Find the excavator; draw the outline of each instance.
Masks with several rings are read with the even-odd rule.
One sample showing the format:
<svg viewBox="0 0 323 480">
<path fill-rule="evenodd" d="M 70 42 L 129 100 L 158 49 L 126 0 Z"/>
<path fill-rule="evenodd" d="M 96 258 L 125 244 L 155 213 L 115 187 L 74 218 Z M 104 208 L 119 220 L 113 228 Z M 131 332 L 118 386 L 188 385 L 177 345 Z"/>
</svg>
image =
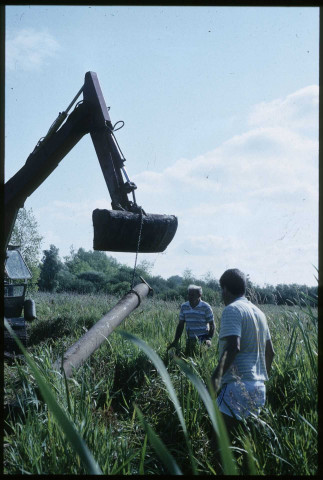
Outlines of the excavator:
<svg viewBox="0 0 323 480">
<path fill-rule="evenodd" d="M 138 187 L 130 179 L 125 167 L 125 159 L 115 136 L 116 126 L 112 124 L 96 73 L 90 71 L 85 74 L 84 83 L 66 109 L 58 115 L 45 136 L 40 139 L 20 170 L 4 184 L 5 211 L 4 232 L 5 284 L 5 316 L 13 328 L 20 329 L 22 339 L 26 338 L 24 319 L 35 319 L 34 306 L 24 300 L 25 287 L 18 289 L 14 285 L 19 278 L 30 278 L 27 267 L 17 247 L 9 244 L 19 209 L 23 207 L 26 200 L 45 180 L 54 170 L 59 163 L 80 140 L 86 134 L 90 134 L 111 199 L 111 210 L 95 209 L 92 214 L 92 220 L 94 232 L 92 249 L 100 251 L 146 253 L 163 252 L 172 240 L 177 230 L 178 219 L 173 215 L 148 214 L 136 203 L 135 191 Z M 26 310 L 24 318 L 20 317 L 24 305 Z M 15 299 L 15 290 L 20 292 Z M 82 94 L 84 99 L 77 101 Z"/>
</svg>

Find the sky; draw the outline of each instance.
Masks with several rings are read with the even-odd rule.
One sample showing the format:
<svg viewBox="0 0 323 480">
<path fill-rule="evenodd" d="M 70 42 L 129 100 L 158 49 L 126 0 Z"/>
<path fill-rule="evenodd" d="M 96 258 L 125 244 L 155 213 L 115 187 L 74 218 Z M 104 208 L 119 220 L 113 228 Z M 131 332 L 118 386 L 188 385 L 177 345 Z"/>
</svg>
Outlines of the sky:
<svg viewBox="0 0 323 480">
<path fill-rule="evenodd" d="M 113 124 L 120 120 L 126 124 L 115 135 L 125 157 L 128 176 L 137 185 L 136 200 L 148 213 L 177 215 L 178 231 L 164 253 L 139 254 L 138 262 L 149 261 L 152 275 L 182 275 L 188 268 L 198 280 L 210 275 L 217 280 L 227 268 L 240 268 L 257 285 L 288 283 L 316 285 L 318 262 L 318 121 L 319 67 L 319 7 L 208 7 L 70 6 L 22 5 L 6 7 L 5 110 L 5 180 L 11 178 L 24 164 L 40 138 L 44 136 L 59 113 L 65 109 L 82 86 L 86 71 L 96 72 Z M 69 254 L 71 247 L 91 250 L 93 245 L 92 211 L 96 208 L 111 209 L 111 201 L 90 136 L 86 135 L 61 162 L 56 169 L 25 202 L 25 208 L 32 210 L 43 238 L 42 249 L 48 249 L 51 243 L 59 248 L 61 258 Z M 125 265 L 134 266 L 135 253 L 106 252 Z"/>
</svg>

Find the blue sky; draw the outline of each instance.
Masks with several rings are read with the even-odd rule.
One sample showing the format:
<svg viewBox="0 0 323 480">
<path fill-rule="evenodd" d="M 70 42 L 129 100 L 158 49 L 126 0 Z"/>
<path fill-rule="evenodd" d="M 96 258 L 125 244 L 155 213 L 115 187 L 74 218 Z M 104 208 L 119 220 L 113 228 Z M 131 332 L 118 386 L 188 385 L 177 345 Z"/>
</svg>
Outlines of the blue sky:
<svg viewBox="0 0 323 480">
<path fill-rule="evenodd" d="M 314 285 L 318 258 L 318 131 L 319 7 L 226 7 L 30 6 L 6 6 L 6 40 L 5 175 L 7 180 L 23 165 L 39 139 L 44 136 L 59 113 L 66 108 L 83 83 L 86 71 L 96 71 L 113 123 L 123 119 L 126 126 L 115 134 L 125 156 L 128 175 L 137 185 L 136 200 L 147 212 L 178 215 L 179 225 L 176 237 L 163 254 L 140 254 L 138 261 L 151 261 L 152 273 L 166 277 L 183 273 L 187 267 L 200 279 L 209 272 L 218 279 L 226 268 L 238 267 L 250 275 L 251 280 L 258 284 L 296 283 Z M 61 257 L 69 254 L 70 247 L 91 249 L 93 240 L 91 215 L 94 208 L 110 208 L 110 198 L 89 134 L 61 162 L 55 171 L 26 201 L 25 208 L 32 208 L 44 239 L 43 250 L 53 243 L 59 248 Z M 111 253 L 119 262 L 134 265 L 134 254 Z"/>
</svg>

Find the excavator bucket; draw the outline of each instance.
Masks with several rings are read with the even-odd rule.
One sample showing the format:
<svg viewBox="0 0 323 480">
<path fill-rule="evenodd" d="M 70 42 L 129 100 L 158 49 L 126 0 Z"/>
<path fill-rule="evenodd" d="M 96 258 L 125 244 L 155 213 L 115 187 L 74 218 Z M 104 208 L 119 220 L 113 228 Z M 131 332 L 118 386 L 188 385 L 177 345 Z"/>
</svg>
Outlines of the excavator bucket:
<svg viewBox="0 0 323 480">
<path fill-rule="evenodd" d="M 176 232 L 178 224 L 177 217 L 170 215 L 146 214 L 133 213 L 125 211 L 98 209 L 93 211 L 92 217 L 94 230 L 94 237 L 93 246 L 94 250 L 121 252 L 133 252 L 152 253 L 163 252 L 172 240 Z M 141 228 L 140 242 L 138 247 L 140 228 Z"/>
</svg>

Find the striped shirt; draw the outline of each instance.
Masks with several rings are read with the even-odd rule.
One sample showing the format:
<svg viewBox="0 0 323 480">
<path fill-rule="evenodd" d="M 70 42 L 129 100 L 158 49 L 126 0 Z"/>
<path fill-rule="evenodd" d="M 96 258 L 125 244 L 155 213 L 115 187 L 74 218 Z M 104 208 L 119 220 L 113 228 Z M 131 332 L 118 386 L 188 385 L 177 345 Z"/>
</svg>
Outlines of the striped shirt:
<svg viewBox="0 0 323 480">
<path fill-rule="evenodd" d="M 221 320 L 219 338 L 219 353 L 221 358 L 226 342 L 224 338 L 228 336 L 235 335 L 240 336 L 240 350 L 237 354 L 232 364 L 223 376 L 221 384 L 233 382 L 239 379 L 248 381 L 257 380 L 264 381 L 268 380 L 265 359 L 265 353 L 266 341 L 271 338 L 267 323 L 266 317 L 263 312 L 244 297 L 240 297 L 223 309 Z"/>
<path fill-rule="evenodd" d="M 192 339 L 198 337 L 200 337 L 204 335 L 208 335 L 210 327 L 209 328 L 209 323 L 214 323 L 214 319 L 213 312 L 210 306 L 207 302 L 200 300 L 196 307 L 192 308 L 189 301 L 182 304 L 180 309 L 179 320 L 186 322 L 186 330 L 188 338 Z"/>
</svg>

